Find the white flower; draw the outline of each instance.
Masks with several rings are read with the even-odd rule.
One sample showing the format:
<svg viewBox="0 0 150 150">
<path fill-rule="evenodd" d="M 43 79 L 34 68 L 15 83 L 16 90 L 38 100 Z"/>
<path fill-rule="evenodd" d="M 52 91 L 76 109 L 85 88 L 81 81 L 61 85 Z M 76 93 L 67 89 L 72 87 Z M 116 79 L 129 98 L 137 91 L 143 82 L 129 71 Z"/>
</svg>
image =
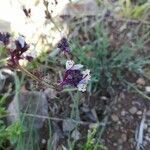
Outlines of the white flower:
<svg viewBox="0 0 150 150">
<path fill-rule="evenodd" d="M 70 70 L 68 73 L 67 71 L 64 79 L 64 82 L 61 83 L 65 83 L 69 84 L 68 83 L 78 88 L 79 91 L 85 92 L 86 90 L 86 89 L 88 82 L 90 79 L 91 78 L 90 71 L 89 69 L 84 70 L 86 71 L 81 71 L 81 68 L 84 66 L 80 64 L 76 64 L 76 66 L 73 60 L 68 60 L 66 63 L 66 70 Z"/>
<path fill-rule="evenodd" d="M 80 84 L 80 82 L 77 86 L 78 90 L 82 92 L 85 92 L 86 90 L 87 84 Z"/>
<path fill-rule="evenodd" d="M 82 72 L 83 76 L 83 78 L 79 83 L 77 86 L 78 90 L 84 92 L 86 91 L 87 84 L 91 77 L 89 68 L 88 70 L 87 68 L 86 70 Z"/>
<path fill-rule="evenodd" d="M 74 61 L 72 60 L 68 60 L 66 63 L 66 70 L 70 70 L 68 69 L 75 70 L 79 70 L 84 66 L 80 64 L 74 65 Z"/>
<path fill-rule="evenodd" d="M 24 36 L 22 36 L 20 35 L 17 40 L 20 44 L 22 48 L 25 46 L 25 40 Z"/>
<path fill-rule="evenodd" d="M 72 68 L 74 64 L 74 61 L 72 60 L 67 60 L 66 63 L 66 70 L 68 70 Z"/>
<path fill-rule="evenodd" d="M 86 70 L 82 72 L 83 76 L 83 81 L 87 83 L 90 79 L 91 78 L 90 71 L 91 70 L 87 69 Z"/>
</svg>

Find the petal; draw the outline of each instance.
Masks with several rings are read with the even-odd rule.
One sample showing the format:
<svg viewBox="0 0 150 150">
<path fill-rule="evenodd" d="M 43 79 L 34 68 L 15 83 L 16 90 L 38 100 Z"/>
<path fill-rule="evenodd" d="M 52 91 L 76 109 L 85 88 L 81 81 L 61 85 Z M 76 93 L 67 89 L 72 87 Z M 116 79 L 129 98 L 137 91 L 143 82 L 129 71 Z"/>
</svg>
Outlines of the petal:
<svg viewBox="0 0 150 150">
<path fill-rule="evenodd" d="M 74 65 L 74 61 L 73 60 L 70 60 L 66 61 L 66 70 L 67 70 L 71 69 Z"/>
<path fill-rule="evenodd" d="M 17 40 L 20 44 L 22 48 L 25 46 L 25 42 L 24 37 L 20 35 Z"/>
<path fill-rule="evenodd" d="M 90 71 L 91 70 L 87 69 L 86 70 L 82 72 L 83 76 L 85 76 L 90 75 Z"/>
<path fill-rule="evenodd" d="M 84 67 L 82 66 L 84 65 L 79 64 L 75 65 L 70 69 L 73 70 L 79 70 Z"/>
<path fill-rule="evenodd" d="M 82 72 L 83 76 L 83 79 L 79 82 L 82 83 L 87 83 L 91 78 L 90 71 L 91 70 L 87 69 L 86 70 Z"/>
<path fill-rule="evenodd" d="M 78 84 L 77 87 L 79 91 L 85 92 L 86 90 L 87 85 L 85 84 Z"/>
</svg>

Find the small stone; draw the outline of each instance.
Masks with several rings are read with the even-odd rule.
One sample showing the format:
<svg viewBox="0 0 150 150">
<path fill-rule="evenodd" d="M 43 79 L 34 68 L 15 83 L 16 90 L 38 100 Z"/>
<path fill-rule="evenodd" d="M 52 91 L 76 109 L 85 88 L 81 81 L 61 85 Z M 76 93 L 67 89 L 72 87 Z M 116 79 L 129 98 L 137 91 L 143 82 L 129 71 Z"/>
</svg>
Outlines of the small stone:
<svg viewBox="0 0 150 150">
<path fill-rule="evenodd" d="M 119 31 L 122 32 L 126 29 L 127 29 L 127 25 L 125 24 L 124 24 L 120 27 Z"/>
<path fill-rule="evenodd" d="M 147 146 L 148 142 L 147 141 L 143 141 L 143 146 Z"/>
<path fill-rule="evenodd" d="M 42 139 L 41 143 L 44 144 L 46 144 L 46 140 L 44 139 Z"/>
<path fill-rule="evenodd" d="M 150 93 L 150 86 L 146 86 L 145 89 L 146 92 L 149 93 Z"/>
<path fill-rule="evenodd" d="M 126 134 L 122 134 L 121 137 L 123 142 L 126 142 L 127 138 Z"/>
<path fill-rule="evenodd" d="M 117 115 L 113 114 L 114 115 L 111 115 L 112 120 L 115 122 L 119 121 L 119 119 Z"/>
<path fill-rule="evenodd" d="M 148 129 L 148 133 L 150 133 L 150 126 Z"/>
<path fill-rule="evenodd" d="M 73 130 L 76 126 L 76 124 L 71 120 L 73 119 L 65 119 L 63 122 L 63 131 L 65 132 L 69 132 Z"/>
<path fill-rule="evenodd" d="M 125 116 L 126 115 L 126 111 L 123 110 L 121 113 L 121 116 Z"/>
<path fill-rule="evenodd" d="M 117 143 L 113 143 L 114 147 L 115 146 L 119 145 Z"/>
<path fill-rule="evenodd" d="M 135 114 L 137 112 L 137 108 L 135 107 L 133 107 L 129 109 L 129 111 L 131 114 Z"/>
<path fill-rule="evenodd" d="M 49 99 L 57 98 L 56 97 L 57 93 L 56 90 L 49 88 L 47 88 L 44 92 Z"/>
<path fill-rule="evenodd" d="M 137 111 L 137 115 L 142 115 L 142 111 Z"/>
<path fill-rule="evenodd" d="M 123 142 L 122 138 L 121 140 L 120 138 L 118 141 L 118 144 L 122 144 Z"/>
<path fill-rule="evenodd" d="M 145 130 L 149 127 L 148 126 L 147 124 L 144 124 L 144 128 Z"/>
<path fill-rule="evenodd" d="M 150 111 L 147 111 L 146 115 L 149 116 L 150 116 Z"/>
<path fill-rule="evenodd" d="M 135 82 L 140 85 L 145 85 L 146 83 L 144 79 L 142 78 L 140 78 Z"/>
<path fill-rule="evenodd" d="M 118 145 L 118 146 L 117 150 L 123 150 L 123 145 Z"/>
<path fill-rule="evenodd" d="M 148 135 L 146 135 L 145 138 L 149 143 L 150 141 L 150 136 Z"/>
<path fill-rule="evenodd" d="M 79 131 L 76 129 L 72 132 L 71 136 L 75 141 L 76 139 L 76 141 L 80 139 L 81 135 Z"/>
</svg>

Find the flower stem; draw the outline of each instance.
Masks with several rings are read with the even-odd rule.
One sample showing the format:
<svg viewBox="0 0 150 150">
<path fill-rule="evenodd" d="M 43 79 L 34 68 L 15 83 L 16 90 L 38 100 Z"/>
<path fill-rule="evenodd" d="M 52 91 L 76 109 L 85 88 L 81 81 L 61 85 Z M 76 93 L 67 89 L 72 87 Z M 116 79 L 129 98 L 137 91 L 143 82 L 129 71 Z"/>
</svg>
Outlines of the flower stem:
<svg viewBox="0 0 150 150">
<path fill-rule="evenodd" d="M 54 84 L 50 84 L 45 81 L 44 81 L 40 79 L 36 76 L 31 73 L 27 70 L 18 64 L 17 63 L 17 68 L 23 72 L 27 75 L 29 76 L 36 81 L 43 84 L 44 85 L 50 88 L 52 88 L 56 89 L 55 85 Z"/>
</svg>

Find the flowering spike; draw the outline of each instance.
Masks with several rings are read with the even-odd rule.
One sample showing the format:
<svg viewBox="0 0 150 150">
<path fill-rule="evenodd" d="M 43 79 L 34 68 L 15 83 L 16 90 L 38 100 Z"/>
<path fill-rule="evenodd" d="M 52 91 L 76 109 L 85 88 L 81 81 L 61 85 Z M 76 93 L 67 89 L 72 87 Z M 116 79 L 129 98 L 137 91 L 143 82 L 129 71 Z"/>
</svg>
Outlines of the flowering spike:
<svg viewBox="0 0 150 150">
<path fill-rule="evenodd" d="M 68 52 L 66 53 L 70 52 L 69 42 L 68 41 L 64 36 L 57 45 L 58 48 L 63 52 Z"/>
<path fill-rule="evenodd" d="M 9 44 L 10 34 L 8 33 L 1 33 L 0 31 L 0 42 L 1 42 L 5 45 Z"/>
<path fill-rule="evenodd" d="M 8 66 L 12 67 L 10 68 L 15 68 L 17 64 L 18 65 L 19 64 L 19 60 L 22 59 L 27 59 L 28 61 L 32 61 L 33 57 L 29 56 L 24 57 L 23 54 L 25 52 L 28 50 L 29 46 L 26 42 L 24 36 L 19 36 L 17 40 L 13 41 L 11 41 L 7 48 L 8 48 L 8 51 L 10 55 L 10 58 L 8 60 Z"/>
<path fill-rule="evenodd" d="M 64 85 L 70 85 L 74 87 L 78 88 L 78 90 L 83 92 L 87 90 L 86 89 L 87 84 L 91 77 L 90 74 L 90 70 L 88 70 L 88 69 L 82 72 L 81 69 L 84 66 L 80 64 L 74 65 L 74 61 L 70 60 L 69 59 L 66 63 L 66 71 L 65 71 L 63 79 L 60 84 L 63 88 Z"/>
</svg>

